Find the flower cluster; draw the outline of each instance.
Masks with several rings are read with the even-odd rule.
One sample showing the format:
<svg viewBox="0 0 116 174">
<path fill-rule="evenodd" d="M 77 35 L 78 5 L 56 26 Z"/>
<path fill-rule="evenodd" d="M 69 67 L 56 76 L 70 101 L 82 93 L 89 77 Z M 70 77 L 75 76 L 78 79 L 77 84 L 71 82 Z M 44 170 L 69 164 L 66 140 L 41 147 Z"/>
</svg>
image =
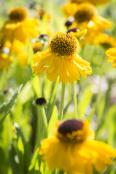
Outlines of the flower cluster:
<svg viewBox="0 0 116 174">
<path fill-rule="evenodd" d="M 52 2 L 48 1 L 40 1 L 28 2 L 28 9 L 22 6 L 11 8 L 7 15 L 7 19 L 3 24 L 0 30 L 0 87 L 2 94 L 0 91 L 0 173 L 3 174 L 9 173 L 14 174 L 17 170 L 21 174 L 33 174 L 37 173 L 44 174 L 75 174 L 116 173 L 116 167 L 114 167 L 116 155 L 115 135 L 116 135 L 115 125 L 116 115 L 116 90 L 115 92 L 116 83 L 114 79 L 116 76 L 115 67 L 116 69 L 116 38 L 113 38 L 113 22 L 105 18 L 110 14 L 111 7 L 103 6 L 106 3 L 113 4 L 108 0 L 67 0 L 66 4 L 59 6 L 62 1 Z M 106 13 L 103 18 L 101 13 L 99 13 L 102 7 L 106 9 Z M 18 85 L 23 83 L 16 92 L 13 91 Z"/>
</svg>

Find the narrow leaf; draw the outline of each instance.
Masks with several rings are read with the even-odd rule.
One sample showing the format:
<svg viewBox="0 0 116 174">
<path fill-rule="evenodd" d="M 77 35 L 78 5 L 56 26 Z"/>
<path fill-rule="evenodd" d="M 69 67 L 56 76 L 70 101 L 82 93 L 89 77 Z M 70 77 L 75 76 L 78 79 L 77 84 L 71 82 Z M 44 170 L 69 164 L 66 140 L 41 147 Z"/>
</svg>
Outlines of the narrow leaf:
<svg viewBox="0 0 116 174">
<path fill-rule="evenodd" d="M 0 108 L 0 123 L 5 119 L 9 112 L 16 102 L 16 100 L 21 89 L 23 85 L 22 84 L 19 88 L 14 94 L 12 98 L 9 102 L 3 104 Z"/>
</svg>

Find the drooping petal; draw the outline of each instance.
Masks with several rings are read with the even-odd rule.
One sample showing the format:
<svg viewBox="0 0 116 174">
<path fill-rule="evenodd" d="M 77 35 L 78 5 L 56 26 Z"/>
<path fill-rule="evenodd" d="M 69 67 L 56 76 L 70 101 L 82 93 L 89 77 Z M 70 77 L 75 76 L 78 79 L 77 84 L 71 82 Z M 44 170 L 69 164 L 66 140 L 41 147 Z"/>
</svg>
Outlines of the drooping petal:
<svg viewBox="0 0 116 174">
<path fill-rule="evenodd" d="M 92 70 L 90 66 L 90 62 L 89 64 L 88 62 L 84 60 L 80 57 L 77 55 L 74 60 L 75 65 L 77 66 L 81 74 L 85 79 L 87 77 L 85 76 L 92 74 Z"/>
<path fill-rule="evenodd" d="M 54 56 L 52 64 L 50 65 L 46 72 L 47 76 L 48 79 L 52 81 L 56 81 L 58 76 L 59 76 L 61 70 L 61 66 L 62 60 L 61 58 L 54 55 L 52 56 Z"/>
<path fill-rule="evenodd" d="M 45 53 L 40 52 L 39 54 L 39 52 L 35 54 L 33 61 L 33 64 L 32 69 L 34 73 L 35 71 L 36 75 L 42 75 L 47 69 L 53 61 L 53 57 L 50 53 L 46 51 Z"/>
</svg>

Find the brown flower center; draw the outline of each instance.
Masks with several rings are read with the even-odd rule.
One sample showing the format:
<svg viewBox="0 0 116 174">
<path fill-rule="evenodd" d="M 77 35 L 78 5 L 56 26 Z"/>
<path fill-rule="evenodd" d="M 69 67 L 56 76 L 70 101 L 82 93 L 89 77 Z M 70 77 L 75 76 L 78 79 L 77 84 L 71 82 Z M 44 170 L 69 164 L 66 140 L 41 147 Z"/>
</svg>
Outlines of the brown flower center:
<svg viewBox="0 0 116 174">
<path fill-rule="evenodd" d="M 62 56 L 67 55 L 72 55 L 78 51 L 78 46 L 79 48 L 78 44 L 78 40 L 73 35 L 67 34 L 59 33 L 57 34 L 53 37 L 49 43 L 49 48 L 52 53 L 55 53 Z"/>
<path fill-rule="evenodd" d="M 9 13 L 9 15 L 8 15 L 11 20 L 19 21 L 23 21 L 24 19 L 28 17 L 28 13 L 26 9 L 27 8 L 21 7 L 17 7 L 12 9 L 11 10 Z"/>
<path fill-rule="evenodd" d="M 67 135 L 65 134 L 72 133 L 74 131 L 81 130 L 83 126 L 83 122 L 82 121 L 73 119 L 74 120 L 69 120 L 65 121 L 59 126 L 58 131 L 60 133 L 64 135 L 65 136 Z"/>
<path fill-rule="evenodd" d="M 87 125 L 84 121 L 73 119 L 74 120 L 69 120 L 63 122 L 63 124 L 62 122 L 58 128 L 57 135 L 57 137 L 62 141 L 75 142 L 80 143 L 82 142 L 88 137 L 88 133 L 89 129 L 88 124 Z"/>
<path fill-rule="evenodd" d="M 92 19 L 96 14 L 96 9 L 93 5 L 85 3 L 81 4 L 80 4 L 78 8 L 77 12 L 76 12 L 74 17 L 76 21 L 80 23 L 85 22 L 87 21 L 88 23 L 91 19 L 92 21 Z"/>
</svg>

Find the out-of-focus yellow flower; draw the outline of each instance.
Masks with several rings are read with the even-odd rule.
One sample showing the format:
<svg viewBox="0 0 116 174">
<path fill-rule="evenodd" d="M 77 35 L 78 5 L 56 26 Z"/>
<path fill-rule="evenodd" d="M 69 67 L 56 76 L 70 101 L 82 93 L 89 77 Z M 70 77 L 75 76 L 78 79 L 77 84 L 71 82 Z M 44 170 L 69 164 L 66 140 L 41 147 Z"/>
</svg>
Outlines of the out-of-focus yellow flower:
<svg viewBox="0 0 116 174">
<path fill-rule="evenodd" d="M 27 48 L 29 44 L 29 43 L 28 39 L 26 42 L 21 42 L 18 40 L 14 40 L 12 43 L 9 41 L 4 42 L 3 48 L 4 47 L 10 48 L 9 49 L 11 54 L 16 55 L 19 53 L 24 51 L 26 47 Z"/>
<path fill-rule="evenodd" d="M 91 5 L 93 4 L 87 3 L 81 3 L 83 4 L 79 4 L 76 12 L 74 16 L 74 21 L 70 27 L 71 28 L 80 28 L 81 30 L 86 29 L 87 32 L 86 32 L 85 36 L 81 42 L 82 46 L 83 45 L 87 42 L 91 44 L 95 44 L 95 40 L 98 35 L 98 33 L 104 32 L 102 31 L 108 28 L 111 28 L 112 27 L 112 23 L 104 18 L 100 16 L 97 15 L 97 11 L 95 7 L 95 6 Z"/>
<path fill-rule="evenodd" d="M 59 76 L 59 81 L 61 81 L 64 83 L 71 83 L 75 82 L 80 79 L 79 71 L 83 77 L 87 77 L 86 76 L 91 74 L 92 72 L 92 70 L 89 63 L 81 58 L 77 53 L 78 53 L 79 45 L 78 41 L 74 35 L 70 33 L 69 34 L 61 33 L 62 32 L 58 33 L 49 41 L 48 50 L 45 52 L 39 52 L 34 55 L 33 64 L 32 68 L 36 75 L 42 75 L 45 71 L 48 79 L 52 81 L 56 81 L 58 76 Z"/>
<path fill-rule="evenodd" d="M 29 19 L 27 10 L 23 7 L 18 7 L 11 9 L 11 10 L 9 14 L 9 19 L 4 25 L 1 31 L 1 36 L 2 36 L 4 40 L 8 40 L 12 42 L 15 39 L 20 41 L 25 42 L 26 39 L 32 38 L 36 38 L 40 33 L 39 28 L 39 24 L 37 20 L 35 19 Z"/>
<path fill-rule="evenodd" d="M 75 12 L 76 13 L 78 5 L 75 3 L 71 3 L 69 0 L 67 3 L 62 6 L 63 12 L 66 17 L 73 16 L 74 16 Z"/>
<path fill-rule="evenodd" d="M 116 39 L 113 38 L 106 34 L 102 33 L 101 33 L 99 34 L 98 34 L 95 40 L 95 44 L 101 46 L 106 49 L 111 48 L 112 48 L 116 47 Z"/>
<path fill-rule="evenodd" d="M 112 65 L 115 69 L 116 67 L 116 48 L 111 48 L 106 51 L 106 55 L 108 56 L 108 60 L 107 58 L 108 62 L 113 63 Z"/>
<path fill-rule="evenodd" d="M 13 62 L 13 58 L 10 56 L 6 54 L 2 53 L 0 53 L 0 72 L 9 67 Z"/>
<path fill-rule="evenodd" d="M 95 45 L 96 43 L 95 42 L 96 36 L 97 38 L 96 32 L 90 30 L 86 30 L 88 31 L 86 32 L 84 37 L 80 40 L 80 45 L 82 46 L 86 44 L 87 43 L 92 44 L 90 45 Z M 98 35 L 100 32 L 97 32 Z"/>
<path fill-rule="evenodd" d="M 28 40 L 24 43 L 23 41 L 23 43 L 17 40 L 16 40 L 12 43 L 11 48 L 11 53 L 13 54 L 17 54 L 24 51 L 28 46 L 29 45 L 29 41 Z"/>
<path fill-rule="evenodd" d="M 76 12 L 74 16 L 74 22 L 71 27 L 72 28 L 78 27 L 77 28 L 90 30 L 93 31 L 91 30 L 98 31 L 102 31 L 108 28 L 111 28 L 112 27 L 112 23 L 104 18 L 100 16 L 97 15 L 97 9 L 92 4 L 88 3 L 81 3 L 83 4 L 79 4 Z"/>
<path fill-rule="evenodd" d="M 22 67 L 24 67 L 28 65 L 28 52 L 29 51 L 25 50 L 24 51 L 19 53 L 17 56 L 18 64 Z"/>
<path fill-rule="evenodd" d="M 89 2 L 95 5 L 98 4 L 103 4 L 109 2 L 111 0 L 71 0 L 72 3 L 80 3 Z"/>
<path fill-rule="evenodd" d="M 93 174 L 93 165 L 97 171 L 100 172 L 104 171 L 107 167 L 108 165 L 112 165 L 114 163 L 112 159 L 116 157 L 116 150 L 114 149 L 110 146 L 102 142 L 101 142 L 94 140 L 94 133 L 91 128 L 88 122 L 84 120 L 77 120 L 73 119 L 75 120 L 68 120 L 61 122 L 58 123 L 56 127 L 55 133 L 52 137 L 44 139 L 41 144 L 41 147 L 39 153 L 41 155 L 43 155 L 43 161 L 44 159 L 47 163 L 50 169 L 53 170 L 57 168 L 66 171 L 70 174 Z"/>
<path fill-rule="evenodd" d="M 42 50 L 42 43 L 40 42 L 34 42 L 36 43 L 32 43 L 33 52 L 36 53 Z"/>
<path fill-rule="evenodd" d="M 83 3 L 79 5 L 78 6 L 77 10 L 74 16 L 76 22 L 80 23 L 87 22 L 87 23 L 93 19 L 95 15 L 96 17 L 97 13 L 97 10 L 96 9 L 92 4 L 88 3 Z"/>
<path fill-rule="evenodd" d="M 28 12 L 26 8 L 22 7 L 14 7 L 16 8 L 11 8 L 11 10 L 10 10 L 8 15 L 9 19 L 17 22 L 18 20 L 18 22 L 21 21 L 26 20 L 24 19 L 28 18 Z"/>
<path fill-rule="evenodd" d="M 12 43 L 8 41 L 4 42 L 3 47 L 2 45 L 1 50 L 3 53 L 8 50 L 8 54 L 9 52 L 12 56 L 13 55 L 17 56 L 17 60 L 19 65 L 23 67 L 27 66 L 28 62 L 28 51 L 29 41 L 27 40 L 28 41 L 24 43 L 19 41 L 20 40 L 14 40 Z"/>
<path fill-rule="evenodd" d="M 113 26 L 113 24 L 108 20 L 100 16 L 94 16 L 93 21 L 90 21 L 88 24 L 88 29 L 92 29 L 96 31 L 102 31 L 106 29 L 114 27 Z"/>
</svg>

